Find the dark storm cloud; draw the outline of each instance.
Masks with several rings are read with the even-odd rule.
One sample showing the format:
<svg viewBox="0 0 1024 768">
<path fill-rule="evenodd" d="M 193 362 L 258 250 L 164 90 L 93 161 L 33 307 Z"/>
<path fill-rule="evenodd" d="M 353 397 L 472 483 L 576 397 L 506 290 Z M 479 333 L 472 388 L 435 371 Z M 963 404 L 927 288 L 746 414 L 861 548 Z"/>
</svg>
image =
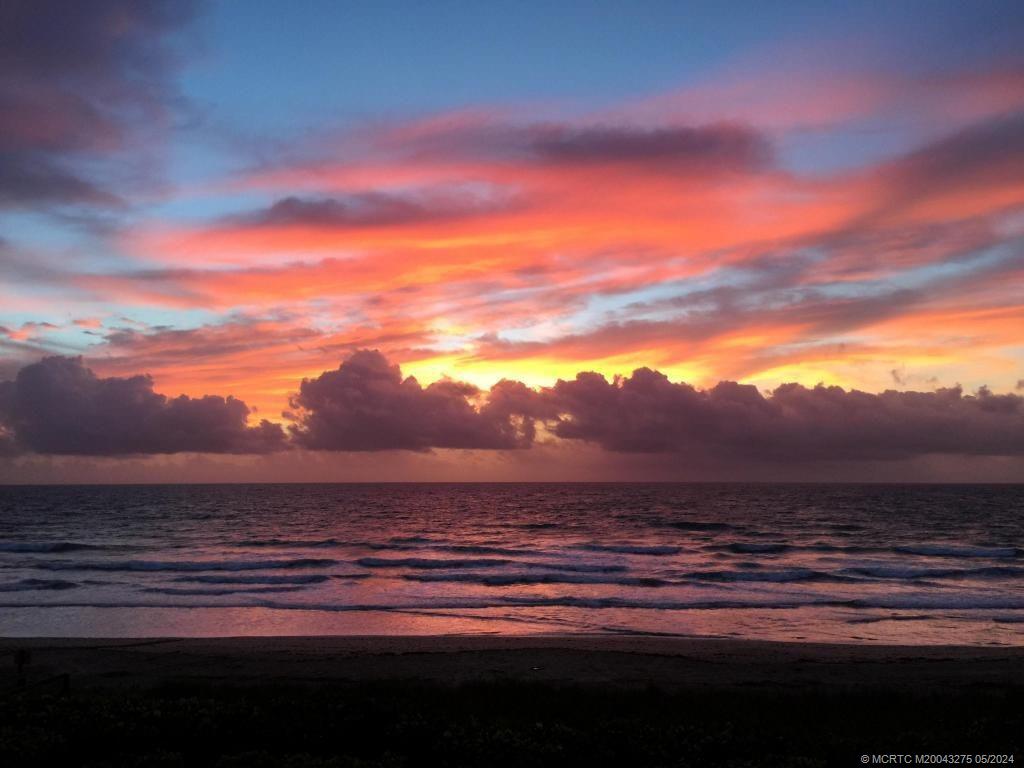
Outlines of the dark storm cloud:
<svg viewBox="0 0 1024 768">
<path fill-rule="evenodd" d="M 256 427 L 247 427 L 246 420 L 249 410 L 245 403 L 232 397 L 207 396 L 170 398 L 154 392 L 152 380 L 146 375 L 123 378 L 99 378 L 77 358 L 50 357 L 21 369 L 13 380 L 0 382 L 0 438 L 4 435 L 22 450 L 45 454 L 91 455 L 163 454 L 185 452 L 234 453 L 265 453 L 286 447 L 282 428 L 264 420 Z"/>
<path fill-rule="evenodd" d="M 984 387 L 972 396 L 955 387 L 928 392 L 890 391 L 874 394 L 834 387 L 786 384 L 765 395 L 752 386 L 726 381 L 703 391 L 644 367 L 611 382 L 598 373 L 579 373 L 575 379 L 535 391 L 518 382 L 503 380 L 485 392 L 469 384 L 445 379 L 423 387 L 376 351 L 360 350 L 335 369 L 303 381 L 291 401 L 290 445 L 311 450 L 362 452 L 390 450 L 427 451 L 434 449 L 523 450 L 538 441 L 538 424 L 566 444 L 588 443 L 616 453 L 645 453 L 695 457 L 738 469 L 749 465 L 908 460 L 931 455 L 988 456 L 1024 456 L 1024 395 L 992 393 Z M 233 397 L 170 398 L 154 392 L 150 377 L 98 378 L 77 359 L 50 357 L 22 369 L 12 381 L 0 382 L 0 453 L 26 452 L 101 456 L 184 452 L 263 453 L 284 449 L 289 442 L 280 426 L 264 421 L 257 427 L 246 426 L 247 406 Z"/>
<path fill-rule="evenodd" d="M 176 65 L 169 38 L 193 17 L 196 3 L 177 0 L 9 0 L 0 5 L 0 204 L 9 206 L 70 203 L 115 204 L 118 197 L 104 188 L 104 184 L 82 170 L 83 161 L 93 161 L 130 146 L 133 135 L 161 122 L 175 96 L 168 80 Z"/>
<path fill-rule="evenodd" d="M 872 394 L 832 387 L 784 384 L 766 397 L 753 386 L 724 381 L 706 391 L 672 381 L 657 371 L 639 368 L 631 376 L 611 381 L 596 373 L 581 373 L 574 379 L 537 391 L 517 382 L 501 381 L 486 394 L 469 384 L 444 380 L 424 388 L 377 352 L 360 351 L 335 370 L 303 383 L 292 403 L 298 420 L 292 431 L 294 442 L 304 448 L 346 451 L 447 448 L 507 449 L 528 447 L 535 441 L 535 422 L 544 422 L 550 432 L 562 440 L 592 442 L 610 451 L 707 455 L 735 463 L 772 461 L 789 462 L 902 459 L 931 454 L 1024 455 L 1024 396 L 993 394 L 984 389 L 971 396 L 954 387 L 933 392 L 887 392 Z"/>
<path fill-rule="evenodd" d="M 491 399 L 479 409 L 470 401 L 482 393 L 473 385 L 447 380 L 438 381 L 424 388 L 412 377 L 403 379 L 399 366 L 390 364 L 380 352 L 363 350 L 354 354 L 336 370 L 325 372 L 315 379 L 302 381 L 299 392 L 290 401 L 298 422 L 292 429 L 293 442 L 304 448 L 342 451 L 407 450 L 424 451 L 432 448 L 509 449 L 529 447 L 533 439 L 532 413 L 536 395 L 520 383 L 503 382 L 493 387 Z"/>
<path fill-rule="evenodd" d="M 558 437 L 594 442 L 611 451 L 709 453 L 736 460 L 820 461 L 825 460 L 897 459 L 929 454 L 1024 455 L 1024 398 L 1014 394 L 996 395 L 983 389 L 976 395 L 965 395 L 958 387 L 930 392 L 886 392 L 874 394 L 822 386 L 809 388 L 796 384 L 782 385 L 765 398 L 755 387 L 726 381 L 704 391 L 682 383 L 672 383 L 662 373 L 640 368 L 629 377 L 611 383 L 597 373 L 580 373 L 574 381 L 561 381 L 543 395 L 562 416 L 551 426 Z"/>
</svg>

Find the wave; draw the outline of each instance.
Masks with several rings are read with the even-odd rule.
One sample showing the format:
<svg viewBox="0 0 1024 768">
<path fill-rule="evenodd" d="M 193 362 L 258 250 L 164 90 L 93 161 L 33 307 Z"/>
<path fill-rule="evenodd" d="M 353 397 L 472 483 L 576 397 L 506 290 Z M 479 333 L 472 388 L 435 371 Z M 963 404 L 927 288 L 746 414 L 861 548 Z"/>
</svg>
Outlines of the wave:
<svg viewBox="0 0 1024 768">
<path fill-rule="evenodd" d="M 897 565 L 881 564 L 877 565 L 865 565 L 850 567 L 842 569 L 843 573 L 870 578 L 883 579 L 910 580 L 924 578 L 940 578 L 960 573 L 962 569 L 939 569 Z"/>
<path fill-rule="evenodd" d="M 862 554 L 883 552 L 888 551 L 884 548 L 872 546 L 856 545 L 838 545 L 825 542 L 816 542 L 812 544 L 792 547 L 794 550 L 827 553 Z"/>
<path fill-rule="evenodd" d="M 272 575 L 250 576 L 219 576 L 201 575 L 177 577 L 172 581 L 179 582 L 213 584 L 263 584 L 267 585 L 286 584 L 293 584 L 304 585 L 320 583 L 330 580 L 332 576 L 320 574 L 304 574 L 300 575 Z"/>
<path fill-rule="evenodd" d="M 209 589 L 195 588 L 191 589 L 187 588 L 152 587 L 142 589 L 141 592 L 174 596 L 221 596 L 237 594 L 278 593 L 301 591 L 304 586 L 259 586 L 241 587 L 233 588 Z"/>
<path fill-rule="evenodd" d="M 725 582 L 771 582 L 778 583 L 801 582 L 848 582 L 854 579 L 832 573 L 810 569 L 798 568 L 780 570 L 712 571 L 697 571 L 686 573 L 686 578 L 702 581 Z"/>
<path fill-rule="evenodd" d="M 431 550 L 456 554 L 472 554 L 508 556 L 514 556 L 536 555 L 540 554 L 537 550 L 532 550 L 502 547 L 487 545 L 434 545 L 429 547 Z"/>
<path fill-rule="evenodd" d="M 173 603 L 132 600 L 112 601 L 57 601 L 40 604 L 0 602 L 0 608 L 30 608 L 49 607 L 72 608 L 119 608 L 126 609 L 149 608 L 262 608 L 272 610 L 294 610 L 336 612 L 404 612 L 422 610 L 484 609 L 493 608 L 544 608 L 557 607 L 590 609 L 655 610 L 659 611 L 688 610 L 783 610 L 814 607 L 825 608 L 907 610 L 943 610 L 1024 611 L 1024 597 L 995 597 L 984 595 L 922 595 L 880 596 L 864 599 L 785 596 L 774 596 L 770 599 L 641 599 L 617 596 L 600 597 L 567 595 L 555 596 L 518 596 L 497 595 L 489 597 L 446 597 L 390 603 L 353 604 L 313 602 L 291 602 L 258 598 L 243 601 L 207 603 L 193 601 Z"/>
<path fill-rule="evenodd" d="M 665 526 L 685 531 L 719 531 L 734 530 L 735 526 L 719 522 L 685 521 L 672 521 L 664 524 Z"/>
<path fill-rule="evenodd" d="M 970 594 L 962 595 L 932 594 L 910 594 L 912 595 L 877 596 L 869 598 L 855 599 L 850 602 L 851 607 L 860 608 L 953 610 L 991 610 L 995 609 L 1016 610 L 1024 610 L 1024 597 L 1013 597 Z"/>
<path fill-rule="evenodd" d="M 421 551 L 438 552 L 454 554 L 468 554 L 510 556 L 536 555 L 541 554 L 535 550 L 512 548 L 489 545 L 426 543 L 415 544 L 407 543 L 371 543 L 360 544 L 364 548 L 381 551 Z"/>
<path fill-rule="evenodd" d="M 561 596 L 546 598 L 526 598 L 510 597 L 501 599 L 504 605 L 522 607 L 567 607 L 597 609 L 689 610 L 754 609 L 782 610 L 812 606 L 833 607 L 849 606 L 851 601 L 813 598 L 768 601 L 748 600 L 640 600 L 618 597 L 589 597 Z"/>
<path fill-rule="evenodd" d="M 14 592 L 25 591 L 48 590 L 59 591 L 76 588 L 80 585 L 75 582 L 63 580 L 31 579 L 32 578 L 10 583 L 0 584 L 0 592 Z"/>
<path fill-rule="evenodd" d="M 516 564 L 527 568 L 536 569 L 545 569 L 570 572 L 587 573 L 622 573 L 630 570 L 627 566 L 619 564 L 589 563 L 543 562 L 521 562 Z"/>
<path fill-rule="evenodd" d="M 806 545 L 798 545 L 779 542 L 734 542 L 726 544 L 709 546 L 710 549 L 741 554 L 781 554 L 792 551 L 853 554 L 891 551 L 900 554 L 930 557 L 991 558 L 1016 558 L 1021 556 L 1023 550 L 1013 547 L 991 547 L 936 544 L 902 545 L 888 548 L 882 547 L 834 544 L 822 542 Z M 308 540 L 298 539 L 252 539 L 239 542 L 233 546 L 259 548 L 317 548 L 355 546 L 378 550 L 428 550 L 454 554 L 477 555 L 495 555 L 501 557 L 537 556 L 544 553 L 533 550 L 487 545 L 461 544 L 447 544 L 438 539 L 419 536 L 393 538 L 386 542 L 344 542 L 333 538 Z M 597 552 L 659 556 L 679 554 L 685 550 L 681 547 L 670 545 L 605 545 L 597 543 L 587 543 L 576 548 Z M 72 542 L 0 542 L 0 552 L 29 552 L 54 553 L 103 548 L 99 546 Z M 718 531 L 736 528 L 725 523 L 675 522 L 666 525 L 683 530 Z"/>
<path fill-rule="evenodd" d="M 996 566 L 977 568 L 932 568 L 882 564 L 858 566 L 842 569 L 842 572 L 879 579 L 903 579 L 907 580 L 926 579 L 961 578 L 999 579 L 1024 577 L 1024 568 L 1012 566 Z"/>
<path fill-rule="evenodd" d="M 930 568 L 907 566 L 895 564 L 873 564 L 842 568 L 837 571 L 825 571 L 806 568 L 795 568 L 775 570 L 764 570 L 751 563 L 741 563 L 742 571 L 724 570 L 695 571 L 682 574 L 685 578 L 703 581 L 728 582 L 831 582 L 836 583 L 857 582 L 869 579 L 914 581 L 928 579 L 991 579 L 998 580 L 1024 577 L 1024 568 L 1008 566 L 996 566 L 981 568 Z"/>
<path fill-rule="evenodd" d="M 500 567 L 515 562 L 507 559 L 457 559 L 439 558 L 435 559 L 415 558 L 387 558 L 365 557 L 356 560 L 355 564 L 368 568 L 403 568 L 426 569 L 447 569 L 493 567 Z"/>
<path fill-rule="evenodd" d="M 935 557 L 986 558 L 1017 558 L 1022 551 L 1014 547 L 988 547 L 936 544 L 901 545 L 893 548 L 896 553 Z"/>
<path fill-rule="evenodd" d="M 410 574 L 402 576 L 406 580 L 421 582 L 445 582 L 472 583 L 484 586 L 502 586 L 552 584 L 607 584 L 634 587 L 660 587 L 674 583 L 659 578 L 645 577 L 612 576 L 596 574 L 574 573 L 469 573 L 444 574 L 438 573 Z"/>
<path fill-rule="evenodd" d="M 435 539 L 418 536 L 411 537 L 395 537 L 386 542 L 342 541 L 334 538 L 320 539 L 251 539 L 240 541 L 232 546 L 243 548 L 287 548 L 294 549 L 311 548 L 354 547 L 380 551 L 406 551 L 425 550 L 458 554 L 469 554 L 511 556 L 539 554 L 535 551 L 486 545 L 473 545 L 447 544 Z"/>
<path fill-rule="evenodd" d="M 858 554 L 878 553 L 892 551 L 887 548 L 859 545 L 839 545 L 820 541 L 809 544 L 794 544 L 782 542 L 733 542 L 725 544 L 710 544 L 704 547 L 705 550 L 722 552 L 723 551 L 739 554 L 781 554 L 789 552 L 804 552 Z"/>
<path fill-rule="evenodd" d="M 578 548 L 589 551 L 613 553 L 658 556 L 675 555 L 684 551 L 682 547 L 676 546 L 667 546 L 630 545 L 626 544 L 616 545 L 608 545 L 592 543 L 578 545 Z"/>
<path fill-rule="evenodd" d="M 231 546 L 243 548 L 316 548 L 345 546 L 346 544 L 333 538 L 308 540 L 309 539 L 278 539 L 250 539 L 237 542 Z"/>
<path fill-rule="evenodd" d="M 626 566 L 615 564 L 599 564 L 521 561 L 505 559 L 481 558 L 477 559 L 429 558 L 380 558 L 368 557 L 356 559 L 355 563 L 365 568 L 405 568 L 429 570 L 438 569 L 452 570 L 478 568 L 498 568 L 508 566 L 514 566 L 526 568 L 589 573 L 614 573 L 628 570 Z"/>
<path fill-rule="evenodd" d="M 847 600 L 795 599 L 769 601 L 747 600 L 640 600 L 619 597 L 543 596 L 495 596 L 490 598 L 461 597 L 428 599 L 398 603 L 347 604 L 341 603 L 293 602 L 255 598 L 247 601 L 206 603 L 199 602 L 173 603 L 131 600 L 106 602 L 90 601 L 49 602 L 44 604 L 0 603 L 0 608 L 112 608 L 129 609 L 152 608 L 180 608 L 184 609 L 207 608 L 261 608 L 271 610 L 292 610 L 334 612 L 405 612 L 427 610 L 463 610 L 501 608 L 537 608 L 560 607 L 595 609 L 685 610 L 750 609 L 781 610 L 814 606 L 850 607 L 853 603 Z"/>
<path fill-rule="evenodd" d="M 790 544 L 778 543 L 735 542 L 734 542 L 723 546 L 722 548 L 735 553 L 744 554 L 777 554 L 787 552 L 792 548 Z"/>
<path fill-rule="evenodd" d="M 893 621 L 901 622 L 930 620 L 936 617 L 929 614 L 918 614 L 914 615 L 901 615 L 879 616 L 859 617 L 847 619 L 845 623 L 853 625 L 864 624 L 870 624 Z"/>
<path fill-rule="evenodd" d="M 104 549 L 99 545 L 93 545 L 75 542 L 61 541 L 57 542 L 3 541 L 0 545 L 0 552 L 17 553 L 60 553 L 87 550 Z"/>
<path fill-rule="evenodd" d="M 247 560 L 187 561 L 142 561 L 138 560 L 120 561 L 94 561 L 90 562 L 78 561 L 38 562 L 28 563 L 28 567 L 45 570 L 112 571 L 231 571 L 326 567 L 337 564 L 337 560 L 329 559 L 299 558 L 299 559 L 251 561 Z"/>
</svg>

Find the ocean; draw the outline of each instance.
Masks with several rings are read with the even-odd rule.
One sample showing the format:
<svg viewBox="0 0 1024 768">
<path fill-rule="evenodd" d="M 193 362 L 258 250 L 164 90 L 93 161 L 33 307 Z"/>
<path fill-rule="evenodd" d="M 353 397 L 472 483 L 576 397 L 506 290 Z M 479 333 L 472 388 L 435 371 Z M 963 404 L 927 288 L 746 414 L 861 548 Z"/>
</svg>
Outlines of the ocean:
<svg viewBox="0 0 1024 768">
<path fill-rule="evenodd" d="M 1024 485 L 610 484 L 337 484 L 0 487 L 0 636 L 98 637 L 286 635 L 529 634 L 617 633 L 851 643 L 1024 645 Z"/>
</svg>

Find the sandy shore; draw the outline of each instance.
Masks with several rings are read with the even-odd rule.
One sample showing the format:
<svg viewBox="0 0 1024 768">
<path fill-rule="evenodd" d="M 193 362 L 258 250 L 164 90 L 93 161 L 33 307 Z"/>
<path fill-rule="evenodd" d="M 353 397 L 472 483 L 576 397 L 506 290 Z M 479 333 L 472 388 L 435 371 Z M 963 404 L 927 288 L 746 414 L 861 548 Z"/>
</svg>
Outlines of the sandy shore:
<svg viewBox="0 0 1024 768">
<path fill-rule="evenodd" d="M 74 687 L 146 687 L 173 682 L 243 684 L 408 681 L 448 684 L 487 682 L 520 682 L 624 688 L 656 686 L 662 689 L 776 687 L 792 690 L 834 686 L 846 690 L 891 688 L 916 690 L 1024 686 L 1024 648 L 865 646 L 619 636 L 572 636 L 544 637 L 472 636 L 391 637 L 309 637 L 182 639 L 0 639 L 0 687 L 14 683 L 13 651 L 30 650 L 29 680 L 66 673 Z"/>
<path fill-rule="evenodd" d="M 390 768 L 425 765 L 509 767 L 585 765 L 595 768 L 630 766 L 811 766 L 860 765 L 873 754 L 964 754 L 1024 759 L 1024 648 L 858 646 L 619 636 L 510 637 L 506 636 L 186 638 L 182 639 L 0 639 L 0 766 L 62 765 L 95 768 L 134 766 L 237 768 Z M 32 652 L 25 687 L 16 686 L 14 656 L 19 648 Z"/>
</svg>

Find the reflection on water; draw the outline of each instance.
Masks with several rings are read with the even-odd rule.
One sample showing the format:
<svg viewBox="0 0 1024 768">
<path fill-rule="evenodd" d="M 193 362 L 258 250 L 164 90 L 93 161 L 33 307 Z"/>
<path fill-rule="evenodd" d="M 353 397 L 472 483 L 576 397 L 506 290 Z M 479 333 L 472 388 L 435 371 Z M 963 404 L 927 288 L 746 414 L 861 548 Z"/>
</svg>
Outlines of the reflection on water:
<svg viewBox="0 0 1024 768">
<path fill-rule="evenodd" d="M 2 488 L 0 501 L 0 634 L 96 636 L 643 632 L 703 636 L 854 642 L 1024 644 L 1024 486 L 909 486 L 614 484 L 438 485 L 333 485 Z"/>
</svg>

